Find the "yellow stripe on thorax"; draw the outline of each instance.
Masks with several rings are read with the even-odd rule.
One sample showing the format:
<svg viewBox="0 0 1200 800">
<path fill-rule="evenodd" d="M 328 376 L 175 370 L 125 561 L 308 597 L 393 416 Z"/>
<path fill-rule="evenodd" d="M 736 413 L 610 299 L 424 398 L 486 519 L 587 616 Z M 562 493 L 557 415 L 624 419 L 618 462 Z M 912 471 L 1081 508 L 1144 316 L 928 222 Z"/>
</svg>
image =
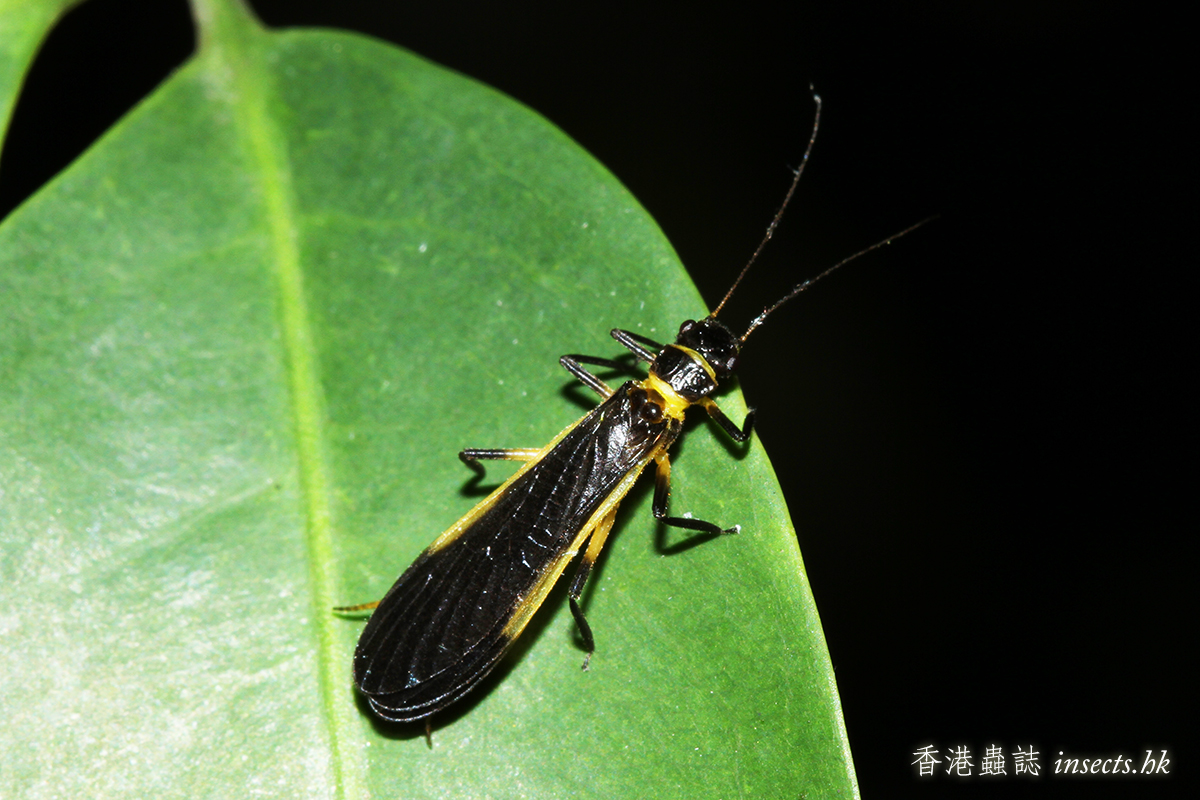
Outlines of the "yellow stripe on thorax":
<svg viewBox="0 0 1200 800">
<path fill-rule="evenodd" d="M 712 381 L 717 382 L 717 377 L 715 371 L 709 363 L 707 359 L 702 356 L 699 352 L 685 346 L 677 344 L 669 345 L 686 353 L 695 361 L 699 362 Z"/>
<path fill-rule="evenodd" d="M 663 398 L 664 416 L 683 421 L 686 409 L 693 404 L 676 392 L 670 384 L 651 373 L 641 384 L 645 389 L 655 392 Z"/>
</svg>

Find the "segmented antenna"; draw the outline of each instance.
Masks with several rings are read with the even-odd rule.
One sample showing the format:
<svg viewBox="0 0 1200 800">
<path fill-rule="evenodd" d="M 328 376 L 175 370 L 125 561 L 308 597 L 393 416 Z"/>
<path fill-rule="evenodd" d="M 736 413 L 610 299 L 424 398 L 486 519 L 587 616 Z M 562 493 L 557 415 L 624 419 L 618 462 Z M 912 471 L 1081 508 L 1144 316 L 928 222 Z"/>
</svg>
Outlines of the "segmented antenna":
<svg viewBox="0 0 1200 800">
<path fill-rule="evenodd" d="M 771 313 L 807 289 L 815 283 L 845 265 L 870 252 L 880 248 L 913 231 L 940 216 L 932 215 L 893 235 L 857 252 L 833 265 L 817 275 L 798 284 L 787 294 L 766 309 L 750 323 L 746 331 L 740 338 L 739 342 L 744 344 L 751 332 L 761 325 Z"/>
<path fill-rule="evenodd" d="M 747 263 L 723 298 L 713 311 L 709 314 L 709 318 L 715 318 L 732 295 L 757 258 L 773 235 L 796 189 L 804 169 L 807 164 L 815 142 L 819 126 L 822 100 L 814 90 L 812 96 L 816 108 L 810 138 L 799 166 L 794 172 L 794 178 L 782 203 L 777 213 L 771 222 L 763 238 Z"/>
</svg>

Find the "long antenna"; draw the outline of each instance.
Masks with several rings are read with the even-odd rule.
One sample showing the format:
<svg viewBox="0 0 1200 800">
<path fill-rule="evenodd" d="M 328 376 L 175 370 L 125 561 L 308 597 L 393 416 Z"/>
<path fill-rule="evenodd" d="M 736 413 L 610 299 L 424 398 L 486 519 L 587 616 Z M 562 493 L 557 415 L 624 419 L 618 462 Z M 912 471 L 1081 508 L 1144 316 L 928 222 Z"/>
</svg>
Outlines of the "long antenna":
<svg viewBox="0 0 1200 800">
<path fill-rule="evenodd" d="M 813 148 L 819 127 L 822 100 L 814 90 L 812 96 L 816 107 L 810 138 L 799 167 L 794 172 L 794 178 L 782 203 L 759 245 L 722 300 L 710 314 L 708 318 L 715 318 L 732 295 L 757 258 L 773 235 L 795 191 Z"/>
<path fill-rule="evenodd" d="M 932 215 L 887 238 L 861 250 L 829 267 L 819 274 L 804 281 L 794 287 L 790 292 L 766 309 L 752 321 L 746 331 L 740 338 L 739 343 L 744 343 L 752 331 L 764 323 L 767 317 L 781 306 L 797 296 L 818 281 L 845 265 L 870 252 L 885 246 L 935 219 L 940 215 Z"/>
</svg>

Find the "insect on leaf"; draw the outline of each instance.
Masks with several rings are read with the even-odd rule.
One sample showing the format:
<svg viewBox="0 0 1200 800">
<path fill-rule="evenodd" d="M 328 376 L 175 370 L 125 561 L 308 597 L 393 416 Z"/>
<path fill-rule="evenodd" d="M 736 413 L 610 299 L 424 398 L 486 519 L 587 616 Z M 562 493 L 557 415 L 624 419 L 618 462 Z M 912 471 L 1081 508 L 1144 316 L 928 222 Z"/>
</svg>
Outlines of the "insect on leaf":
<svg viewBox="0 0 1200 800">
<path fill-rule="evenodd" d="M 355 700 L 349 662 L 361 624 L 332 616 L 330 606 L 377 599 L 417 553 L 471 505 L 461 447 L 540 447 L 593 403 L 556 364 L 562 352 L 620 354 L 606 332 L 616 326 L 668 341 L 681 321 L 708 311 L 658 228 L 613 176 L 538 114 L 476 82 L 374 39 L 326 30 L 265 31 L 232 0 L 197 0 L 201 50 L 77 161 L 0 224 L 0 675 L 0 793 L 6 796 L 185 797 L 264 793 L 279 796 L 641 796 L 650 784 L 675 797 L 851 795 L 856 793 L 831 667 L 784 503 L 760 445 L 733 454 L 712 424 L 697 425 L 674 452 L 673 508 L 743 530 L 667 556 L 644 488 L 626 500 L 585 600 L 598 648 L 587 673 L 560 586 L 510 656 L 471 698 L 437 721 L 430 751 L 417 730 L 378 726 Z M 745 407 L 728 393 L 721 404 L 738 421 Z"/>
</svg>

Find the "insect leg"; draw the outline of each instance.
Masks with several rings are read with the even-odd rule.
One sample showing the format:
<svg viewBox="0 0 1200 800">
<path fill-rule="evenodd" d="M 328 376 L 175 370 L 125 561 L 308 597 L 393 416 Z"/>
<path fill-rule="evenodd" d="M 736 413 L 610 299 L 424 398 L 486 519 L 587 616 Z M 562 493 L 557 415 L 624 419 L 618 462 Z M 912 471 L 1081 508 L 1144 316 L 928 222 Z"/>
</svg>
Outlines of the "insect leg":
<svg viewBox="0 0 1200 800">
<path fill-rule="evenodd" d="M 653 361 L 657 352 L 662 350 L 664 345 L 641 335 L 623 329 L 614 329 L 609 333 L 613 338 L 635 354 L 641 360 L 649 363 Z M 647 349 L 641 345 L 645 345 L 651 349 Z"/>
<path fill-rule="evenodd" d="M 494 449 L 466 448 L 459 453 L 460 459 L 466 463 L 481 460 L 513 460 L 525 462 L 532 460 L 541 452 L 541 448 L 514 448 Z"/>
<path fill-rule="evenodd" d="M 476 477 L 471 479 L 470 488 L 476 486 L 485 476 L 487 472 L 479 460 L 513 460 L 527 462 L 537 457 L 541 450 L 537 448 L 517 448 L 501 449 L 467 448 L 459 452 L 459 459 L 476 473 Z"/>
<path fill-rule="evenodd" d="M 381 601 L 374 601 L 374 602 L 345 606 L 334 607 L 332 610 L 336 613 L 342 614 L 359 612 L 373 610 L 377 608 Z"/>
<path fill-rule="evenodd" d="M 740 430 L 724 413 L 712 399 L 707 397 L 700 400 L 700 404 L 704 407 L 710 417 L 722 427 L 735 442 L 742 443 L 748 440 L 752 429 L 755 410 L 749 409 Z"/>
<path fill-rule="evenodd" d="M 727 529 L 722 528 L 714 523 L 699 519 L 667 516 L 670 478 L 670 465 L 669 458 L 665 452 L 655 457 L 656 465 L 656 473 L 655 490 L 652 508 L 653 513 L 656 519 L 665 524 L 681 528 L 712 534 L 735 533 L 740 532 L 740 526 L 736 525 Z"/>
<path fill-rule="evenodd" d="M 627 366 L 615 360 L 576 354 L 569 354 L 560 357 L 560 365 L 566 369 L 575 377 L 590 388 L 597 392 L 603 399 L 607 399 L 613 394 L 613 390 L 599 378 L 582 366 L 584 363 L 619 370 L 628 370 Z"/>
<path fill-rule="evenodd" d="M 581 364 L 588 364 L 618 370 L 629 371 L 629 366 L 617 360 L 574 354 L 570 354 L 560 357 L 560 364 L 569 371 L 578 379 L 606 399 L 612 395 L 612 390 L 593 374 L 584 368 Z M 654 360 L 656 351 L 663 349 L 663 345 L 641 335 L 621 329 L 612 329 L 611 336 L 632 352 L 639 359 L 648 363 Z M 643 344 L 654 349 L 649 351 Z"/>
<path fill-rule="evenodd" d="M 581 669 L 587 670 L 591 656 L 595 649 L 594 640 L 591 629 L 578 602 L 588 578 L 614 523 L 618 505 L 614 504 L 610 511 L 602 518 L 590 536 L 588 546 L 583 556 L 569 591 L 569 604 L 587 652 Z"/>
</svg>

